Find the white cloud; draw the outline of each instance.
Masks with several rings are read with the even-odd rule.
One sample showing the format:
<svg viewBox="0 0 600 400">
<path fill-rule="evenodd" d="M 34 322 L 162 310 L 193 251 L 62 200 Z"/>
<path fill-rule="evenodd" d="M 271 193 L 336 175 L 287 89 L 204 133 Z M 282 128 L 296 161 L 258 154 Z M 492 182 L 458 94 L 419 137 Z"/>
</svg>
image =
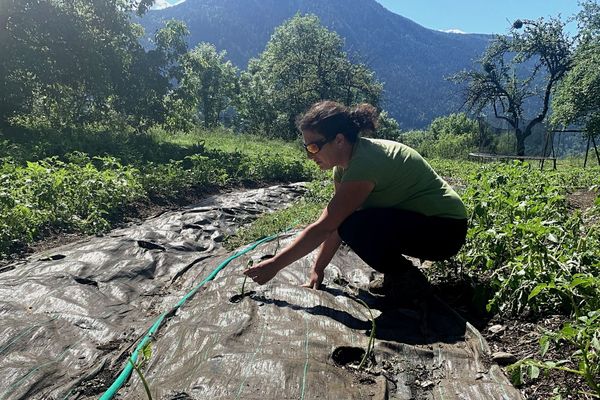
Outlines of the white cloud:
<svg viewBox="0 0 600 400">
<path fill-rule="evenodd" d="M 443 32 L 450 33 L 461 34 L 465 34 L 467 33 L 459 29 L 453 28 L 455 29 L 440 30 Z"/>
<path fill-rule="evenodd" d="M 181 3 L 186 0 L 178 0 L 180 1 L 174 0 L 156 0 L 152 8 L 153 9 L 162 9 L 177 5 Z"/>
</svg>

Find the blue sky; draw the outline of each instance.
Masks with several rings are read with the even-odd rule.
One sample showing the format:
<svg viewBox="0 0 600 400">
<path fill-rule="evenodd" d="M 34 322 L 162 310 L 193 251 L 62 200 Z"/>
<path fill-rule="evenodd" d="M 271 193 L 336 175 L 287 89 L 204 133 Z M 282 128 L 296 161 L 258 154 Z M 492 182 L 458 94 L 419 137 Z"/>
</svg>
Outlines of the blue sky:
<svg viewBox="0 0 600 400">
<path fill-rule="evenodd" d="M 456 29 L 466 33 L 493 33 L 502 34 L 506 33 L 511 22 L 517 19 L 536 19 L 540 17 L 556 16 L 560 13 L 563 20 L 579 11 L 578 0 L 436 0 L 376 0 L 389 10 L 408 18 L 421 25 L 431 29 L 444 30 Z M 576 27 L 573 23 L 568 26 L 570 32 L 574 33 Z"/>
<path fill-rule="evenodd" d="M 467 33 L 490 33 L 505 34 L 512 21 L 518 19 L 536 19 L 540 17 L 556 16 L 560 13 L 564 19 L 576 13 L 579 9 L 577 0 L 442 0 L 376 0 L 389 10 L 408 18 L 425 27 L 437 30 L 456 30 Z M 185 0 L 157 0 L 155 5 L 161 8 Z M 568 29 L 573 34 L 576 28 L 574 24 L 569 24 Z"/>
</svg>

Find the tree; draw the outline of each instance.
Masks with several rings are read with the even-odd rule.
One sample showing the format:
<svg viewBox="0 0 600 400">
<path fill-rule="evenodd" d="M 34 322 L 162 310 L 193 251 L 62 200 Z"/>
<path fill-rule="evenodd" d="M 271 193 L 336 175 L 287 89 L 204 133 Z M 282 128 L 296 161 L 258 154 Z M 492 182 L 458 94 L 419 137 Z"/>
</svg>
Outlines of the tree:
<svg viewBox="0 0 600 400">
<path fill-rule="evenodd" d="M 222 112 L 226 110 L 234 100 L 239 90 L 239 85 L 237 75 L 237 70 L 230 61 L 225 61 L 226 51 L 218 52 L 212 44 L 202 43 L 182 57 L 182 77 L 180 86 L 176 92 L 176 98 L 187 104 L 190 117 L 194 118 L 199 115 L 205 127 L 212 127 L 217 125 Z"/>
<path fill-rule="evenodd" d="M 379 114 L 378 121 L 378 125 L 377 129 L 373 134 L 378 138 L 392 140 L 399 140 L 401 133 L 400 128 L 398 122 L 385 111 L 383 111 Z"/>
<path fill-rule="evenodd" d="M 150 54 L 145 52 L 138 40 L 144 33 L 140 26 L 130 22 L 133 2 L 125 0 L 5 0 L 0 3 L 0 92 L 0 122 L 6 123 L 14 115 L 32 116 L 58 128 L 68 125 L 80 125 L 92 122 L 104 122 L 113 118 L 140 127 L 163 116 L 162 100 L 169 87 L 168 77 L 163 75 L 160 63 Z M 139 4 L 152 4 L 150 0 Z"/>
<path fill-rule="evenodd" d="M 17 0 L 2 1 L 2 21 L 0 41 L 0 76 L 3 102 L 0 108 L 0 117 L 4 120 L 16 113 L 31 112 L 35 106 L 44 113 L 56 108 L 63 117 L 76 116 L 91 108 L 92 99 L 97 99 L 109 90 L 109 71 L 106 64 L 108 58 L 116 58 L 117 50 L 113 44 L 129 35 L 122 30 L 120 15 L 114 4 L 95 4 L 100 2 L 85 4 L 76 1 L 67 3 L 55 1 Z M 98 51 L 98 47 L 105 41 L 104 52 Z M 94 96 L 86 96 L 92 92 Z"/>
<path fill-rule="evenodd" d="M 531 135 L 533 127 L 542 122 L 547 114 L 552 92 L 556 85 L 571 68 L 573 40 L 563 30 L 565 23 L 555 17 L 547 21 L 542 18 L 537 20 L 516 20 L 510 30 L 511 36 L 496 36 L 479 61 L 483 71 L 464 71 L 451 78 L 456 82 L 467 82 L 465 106 L 476 114 L 489 107 L 497 118 L 507 121 L 514 130 L 517 143 L 517 155 L 525 155 L 525 139 Z M 526 114 L 526 109 L 535 107 L 537 102 L 539 109 L 532 117 Z"/>
<path fill-rule="evenodd" d="M 577 17 L 579 24 L 579 43 L 574 54 L 574 65 L 572 69 L 558 87 L 552 102 L 552 120 L 554 124 L 566 126 L 570 124 L 578 124 L 584 126 L 588 135 L 600 133 L 600 5 L 592 1 L 588 1 L 582 4 L 582 10 Z"/>
<path fill-rule="evenodd" d="M 148 52 L 150 56 L 155 58 L 155 62 L 162 70 L 162 74 L 169 79 L 179 82 L 182 78 L 182 73 L 181 58 L 187 53 L 188 49 L 186 39 L 190 32 L 187 26 L 184 22 L 176 20 L 170 20 L 166 22 L 164 27 L 156 31 L 153 42 L 156 48 Z"/>
<path fill-rule="evenodd" d="M 314 102 L 325 99 L 336 100 L 348 105 L 361 102 L 369 102 L 377 106 L 381 95 L 382 87 L 376 80 L 373 73 L 364 65 L 351 63 L 343 49 L 343 40 L 334 32 L 330 31 L 321 25 L 319 19 L 313 15 L 305 16 L 297 15 L 277 28 L 260 57 L 250 61 L 248 71 L 242 79 L 244 89 L 239 104 L 239 113 L 242 126 L 254 131 L 265 131 L 273 135 L 288 139 L 296 138 L 295 121 L 296 116 L 307 109 Z"/>
</svg>

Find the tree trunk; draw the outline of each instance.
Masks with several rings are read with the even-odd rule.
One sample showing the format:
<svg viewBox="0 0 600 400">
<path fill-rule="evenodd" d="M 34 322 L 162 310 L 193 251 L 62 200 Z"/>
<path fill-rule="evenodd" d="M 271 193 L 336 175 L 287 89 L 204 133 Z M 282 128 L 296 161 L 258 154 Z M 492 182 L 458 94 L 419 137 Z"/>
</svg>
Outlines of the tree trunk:
<svg viewBox="0 0 600 400">
<path fill-rule="evenodd" d="M 517 147 L 516 151 L 518 156 L 524 156 L 525 154 L 525 140 L 526 136 L 523 133 L 520 128 L 516 128 L 515 133 L 517 141 Z"/>
</svg>

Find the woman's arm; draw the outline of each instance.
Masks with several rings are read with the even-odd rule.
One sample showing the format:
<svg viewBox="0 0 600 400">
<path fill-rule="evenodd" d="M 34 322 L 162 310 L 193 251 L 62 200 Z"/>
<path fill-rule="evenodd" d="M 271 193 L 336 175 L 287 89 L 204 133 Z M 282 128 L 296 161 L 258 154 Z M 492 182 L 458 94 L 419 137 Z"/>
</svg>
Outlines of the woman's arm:
<svg viewBox="0 0 600 400">
<path fill-rule="evenodd" d="M 337 189 L 333 197 L 317 221 L 305 228 L 293 242 L 276 256 L 260 263 L 243 272 L 258 283 L 263 284 L 269 281 L 283 268 L 309 253 L 331 236 L 348 216 L 362 205 L 374 187 L 374 183 L 369 181 L 342 182 Z"/>
<path fill-rule="evenodd" d="M 324 271 L 335 254 L 341 243 L 341 239 L 337 231 L 335 231 L 324 241 L 310 271 L 309 282 L 302 286 L 314 289 L 319 289 L 324 277 Z"/>
</svg>

